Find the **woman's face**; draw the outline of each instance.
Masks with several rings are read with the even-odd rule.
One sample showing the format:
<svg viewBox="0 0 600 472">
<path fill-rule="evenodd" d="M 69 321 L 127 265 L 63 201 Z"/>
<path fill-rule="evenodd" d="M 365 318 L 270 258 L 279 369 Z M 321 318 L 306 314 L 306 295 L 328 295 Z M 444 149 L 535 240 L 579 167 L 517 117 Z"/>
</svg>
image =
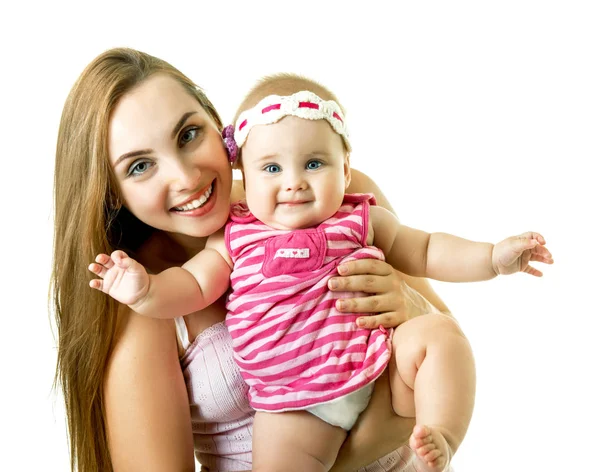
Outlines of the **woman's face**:
<svg viewBox="0 0 600 472">
<path fill-rule="evenodd" d="M 215 123 L 194 97 L 189 94 L 182 85 L 168 75 L 158 74 L 152 76 L 121 98 L 113 111 L 109 125 L 109 159 L 120 187 L 125 206 L 139 219 L 152 227 L 169 232 L 198 237 L 208 236 L 223 226 L 228 215 L 232 180 L 232 173 L 219 131 Z"/>
</svg>

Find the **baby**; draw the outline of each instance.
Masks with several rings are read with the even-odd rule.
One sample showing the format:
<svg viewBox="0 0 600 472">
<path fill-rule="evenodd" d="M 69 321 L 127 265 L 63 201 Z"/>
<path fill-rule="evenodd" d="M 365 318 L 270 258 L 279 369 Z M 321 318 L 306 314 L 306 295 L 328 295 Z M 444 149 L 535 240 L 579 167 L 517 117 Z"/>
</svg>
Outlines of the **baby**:
<svg viewBox="0 0 600 472">
<path fill-rule="evenodd" d="M 210 237 L 204 249 L 181 267 L 152 275 L 122 251 L 99 255 L 89 269 L 100 278 L 89 283 L 142 315 L 169 319 L 203 309 L 221 297 L 229 288 L 226 323 L 233 340 L 235 359 L 249 388 L 249 402 L 257 412 L 254 425 L 253 470 L 329 471 L 348 431 L 368 403 L 375 379 L 383 372 L 391 358 L 391 333 L 385 329 L 369 330 L 356 326 L 356 315 L 337 312 L 334 301 L 341 296 L 357 296 L 330 292 L 326 283 L 342 262 L 363 258 L 383 259 L 405 274 L 453 282 L 480 281 L 521 271 L 536 276 L 543 275 L 528 262 L 554 262 L 541 234 L 529 232 L 493 244 L 473 242 L 444 233 L 428 233 L 401 225 L 391 212 L 377 206 L 370 195 L 345 195 L 350 179 L 349 154 L 351 149 L 343 111 L 333 93 L 314 81 L 296 75 L 277 75 L 265 78 L 251 90 L 240 107 L 235 124 L 223 130 L 224 141 L 231 160 L 242 170 L 247 200 L 233 204 L 227 226 Z M 427 386 L 415 380 L 410 386 L 393 366 L 389 373 L 394 405 L 409 405 L 402 415 L 417 417 L 410 443 L 420 461 L 421 471 L 444 471 L 466 431 L 455 426 L 471 410 L 456 403 L 441 416 L 436 399 L 426 393 Z M 462 388 L 451 383 L 461 377 L 450 372 L 442 380 L 441 391 Z M 460 371 L 461 364 L 446 358 L 445 365 Z M 415 353 L 414 365 L 419 366 L 424 359 Z M 464 403 L 470 402 L 470 392 L 465 392 Z"/>
</svg>

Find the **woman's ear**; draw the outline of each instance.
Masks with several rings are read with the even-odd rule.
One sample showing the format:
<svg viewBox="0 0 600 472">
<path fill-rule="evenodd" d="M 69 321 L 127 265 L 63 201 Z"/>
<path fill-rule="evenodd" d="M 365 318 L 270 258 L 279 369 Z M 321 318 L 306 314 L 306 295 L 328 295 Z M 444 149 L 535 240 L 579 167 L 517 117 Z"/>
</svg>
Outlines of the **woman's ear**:
<svg viewBox="0 0 600 472">
<path fill-rule="evenodd" d="M 345 186 L 346 190 L 349 186 L 351 181 L 351 170 L 349 160 L 350 153 L 349 152 L 345 154 L 344 163 L 344 172 Z"/>
</svg>

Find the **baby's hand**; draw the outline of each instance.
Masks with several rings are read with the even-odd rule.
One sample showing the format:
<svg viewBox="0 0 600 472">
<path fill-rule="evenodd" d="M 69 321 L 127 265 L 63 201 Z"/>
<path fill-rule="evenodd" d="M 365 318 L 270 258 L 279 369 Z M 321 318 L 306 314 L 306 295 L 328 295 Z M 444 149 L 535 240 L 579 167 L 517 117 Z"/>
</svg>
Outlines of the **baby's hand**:
<svg viewBox="0 0 600 472">
<path fill-rule="evenodd" d="M 551 254 L 545 246 L 546 242 L 542 235 L 532 232 L 528 232 L 520 235 L 507 238 L 494 246 L 492 254 L 492 263 L 495 273 L 499 275 L 506 275 L 521 271 L 539 277 L 543 275 L 542 272 L 529 265 L 530 261 L 542 262 L 548 264 L 553 264 L 553 259 Z"/>
<path fill-rule="evenodd" d="M 99 290 L 109 295 L 119 302 L 130 306 L 139 303 L 148 293 L 150 281 L 149 276 L 144 267 L 136 261 L 128 256 L 125 252 L 118 250 L 113 252 L 110 256 L 103 254 L 98 255 L 95 259 L 96 263 L 89 264 L 88 269 L 101 278 L 91 280 L 89 284 L 93 288 Z"/>
</svg>

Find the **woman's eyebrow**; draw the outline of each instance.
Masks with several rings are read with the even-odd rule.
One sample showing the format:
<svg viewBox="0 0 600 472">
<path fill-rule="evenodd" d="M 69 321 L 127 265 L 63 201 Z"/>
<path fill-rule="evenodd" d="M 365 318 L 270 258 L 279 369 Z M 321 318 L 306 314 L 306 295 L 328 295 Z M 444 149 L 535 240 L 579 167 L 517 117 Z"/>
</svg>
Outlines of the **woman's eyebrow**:
<svg viewBox="0 0 600 472">
<path fill-rule="evenodd" d="M 114 167 L 117 167 L 119 163 L 126 159 L 136 157 L 142 155 L 151 153 L 153 151 L 150 149 L 141 150 L 129 152 L 122 155 L 114 162 Z M 183 126 L 189 117 L 197 113 L 196 111 L 191 111 L 183 114 L 173 129 L 171 139 L 174 139 L 177 134 Z"/>
<path fill-rule="evenodd" d="M 184 113 L 180 119 L 175 126 L 172 132 L 171 139 L 174 139 L 177 134 L 183 126 L 189 117 L 197 113 L 196 111 L 192 111 L 190 112 Z"/>
<path fill-rule="evenodd" d="M 142 155 L 149 154 L 153 151 L 150 149 L 144 149 L 146 150 L 141 150 L 129 152 L 122 155 L 115 161 L 114 165 L 115 169 L 119 164 L 121 162 L 126 159 L 136 157 Z"/>
</svg>

